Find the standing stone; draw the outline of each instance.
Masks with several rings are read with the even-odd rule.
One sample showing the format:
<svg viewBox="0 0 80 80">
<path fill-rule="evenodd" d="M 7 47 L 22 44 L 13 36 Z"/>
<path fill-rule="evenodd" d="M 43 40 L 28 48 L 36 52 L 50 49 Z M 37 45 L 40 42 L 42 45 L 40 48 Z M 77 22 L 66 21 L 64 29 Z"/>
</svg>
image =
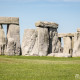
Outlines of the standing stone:
<svg viewBox="0 0 80 80">
<path fill-rule="evenodd" d="M 80 28 L 77 32 L 78 33 L 75 33 L 74 38 L 74 42 L 73 55 L 71 56 L 76 57 L 80 57 L 80 31 L 79 33 Z"/>
<path fill-rule="evenodd" d="M 58 52 L 57 41 L 58 43 L 58 33 L 57 32 L 58 24 L 51 22 L 43 22 L 39 21 L 35 23 L 35 25 L 38 29 L 38 51 L 40 56 L 45 56 L 49 53 L 56 52 Z"/>
<path fill-rule="evenodd" d="M 63 53 L 61 43 L 62 45 L 61 40 L 61 39 L 62 38 L 58 37 L 58 41 L 57 45 L 58 49 L 58 53 Z"/>
<path fill-rule="evenodd" d="M 68 53 L 66 54 L 71 53 L 72 47 L 72 41 L 70 37 L 63 37 L 64 45 L 63 53 Z"/>
<path fill-rule="evenodd" d="M 38 35 L 38 52 L 39 56 L 46 56 L 48 53 L 49 43 L 49 39 L 48 28 L 37 27 Z"/>
<path fill-rule="evenodd" d="M 14 39 L 14 46 L 15 46 L 15 51 L 14 51 L 14 55 L 20 55 L 20 28 L 19 25 L 11 24 L 8 26 L 8 31 L 7 31 L 7 40 L 8 40 L 8 43 L 7 43 L 7 52 L 9 52 L 10 53 L 10 52 L 8 48 L 10 48 L 9 43 L 11 44 L 13 44 L 13 40 L 12 40 L 12 43 L 11 40 L 8 39 L 11 38 Z M 10 42 L 9 42 L 10 41 Z M 11 53 L 12 53 L 12 52 Z"/>
<path fill-rule="evenodd" d="M 4 55 L 5 53 L 6 40 L 4 31 L 2 25 L 0 25 L 0 55 Z"/>
<path fill-rule="evenodd" d="M 57 47 L 59 47 L 58 44 L 58 36 L 57 29 L 55 28 L 49 28 L 49 53 L 58 53 L 59 48 Z"/>
<path fill-rule="evenodd" d="M 37 38 L 36 31 L 33 29 L 26 29 L 24 32 L 24 34 L 22 42 L 22 55 L 28 56 L 33 55 L 38 55 L 37 49 L 38 51 L 37 44 Z"/>
<path fill-rule="evenodd" d="M 8 38 L 7 50 L 7 54 L 5 55 L 15 55 L 15 50 L 16 46 L 15 48 L 15 42 L 13 38 Z"/>
</svg>

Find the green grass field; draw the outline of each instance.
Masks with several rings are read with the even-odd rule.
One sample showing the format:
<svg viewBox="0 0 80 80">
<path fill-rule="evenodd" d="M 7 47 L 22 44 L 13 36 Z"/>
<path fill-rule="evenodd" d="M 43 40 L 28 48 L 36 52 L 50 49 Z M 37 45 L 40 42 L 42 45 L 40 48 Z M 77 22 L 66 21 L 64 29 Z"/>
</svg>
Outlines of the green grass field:
<svg viewBox="0 0 80 80">
<path fill-rule="evenodd" d="M 62 58 L 46 57 L 40 57 L 24 56 L 0 56 L 0 80 L 80 80 L 80 58 Z"/>
</svg>

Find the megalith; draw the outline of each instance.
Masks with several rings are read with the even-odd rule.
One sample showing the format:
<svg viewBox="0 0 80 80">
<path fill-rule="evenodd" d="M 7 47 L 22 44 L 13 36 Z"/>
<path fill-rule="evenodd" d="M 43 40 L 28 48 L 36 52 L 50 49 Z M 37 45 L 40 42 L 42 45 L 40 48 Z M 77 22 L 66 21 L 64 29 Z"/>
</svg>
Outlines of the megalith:
<svg viewBox="0 0 80 80">
<path fill-rule="evenodd" d="M 58 39 L 58 33 L 57 32 L 58 24 L 51 22 L 43 22 L 39 21 L 35 23 L 36 28 L 37 26 L 38 32 L 38 52 L 40 56 L 45 56 L 49 54 L 50 53 L 55 52 L 56 53 L 58 49 L 57 45 Z M 55 50 L 54 51 L 54 49 L 55 49 Z"/>
<path fill-rule="evenodd" d="M 69 54 L 70 53 L 71 55 L 72 45 L 72 39 L 69 37 L 63 37 L 64 45 L 63 53 L 65 53 Z"/>
<path fill-rule="evenodd" d="M 47 56 L 48 52 L 49 44 L 49 38 L 48 29 L 47 28 L 37 27 L 38 39 L 38 52 L 39 56 Z"/>
<path fill-rule="evenodd" d="M 38 55 L 38 49 L 37 44 L 38 46 L 37 42 L 38 44 L 37 38 L 37 34 L 35 29 L 25 29 L 24 32 L 24 34 L 22 42 L 22 47 L 21 45 L 22 51 L 22 55 L 28 56 L 35 55 L 35 56 Z"/>
<path fill-rule="evenodd" d="M 22 48 L 20 47 L 20 27 L 19 27 L 19 18 L 16 17 L 0 17 L 0 44 L 1 46 L 0 46 L 0 53 L 2 51 L 2 53 L 4 53 L 5 55 L 20 55 L 20 52 L 21 50 L 20 49 Z M 6 35 L 8 35 L 5 37 L 4 31 L 2 27 L 3 24 L 7 24 L 7 32 Z M 5 53 L 4 53 L 4 49 L 5 49 Z M 3 51 L 2 51 L 3 50 Z"/>
<path fill-rule="evenodd" d="M 74 34 L 74 42 L 73 55 L 71 56 L 76 57 L 80 57 L 80 27 L 78 30 L 77 28 L 77 33 Z"/>
<path fill-rule="evenodd" d="M 0 55 L 4 55 L 5 54 L 6 46 L 6 40 L 4 31 L 2 25 L 0 23 Z"/>
<path fill-rule="evenodd" d="M 19 25 L 11 24 L 8 26 L 9 28 L 8 28 L 8 33 L 7 33 L 7 53 L 9 53 L 10 52 L 8 48 L 10 48 L 13 45 L 14 46 L 14 55 L 20 55 L 20 28 Z M 10 44 L 11 43 L 11 46 L 9 46 Z M 14 43 L 14 44 L 12 44 L 12 43 Z M 9 41 L 11 41 L 9 42 Z M 13 42 L 11 43 L 11 42 Z M 10 39 L 10 40 L 9 40 Z M 12 40 L 11 40 L 12 39 Z M 12 52 L 11 52 L 12 53 Z"/>
</svg>

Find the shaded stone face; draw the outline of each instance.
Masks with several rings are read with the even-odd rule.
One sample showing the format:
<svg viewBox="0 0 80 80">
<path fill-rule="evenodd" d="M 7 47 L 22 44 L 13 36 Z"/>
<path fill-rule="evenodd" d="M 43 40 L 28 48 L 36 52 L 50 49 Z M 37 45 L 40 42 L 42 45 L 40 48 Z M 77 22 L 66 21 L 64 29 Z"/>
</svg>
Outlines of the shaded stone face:
<svg viewBox="0 0 80 80">
<path fill-rule="evenodd" d="M 19 18 L 13 17 L 0 17 L 0 24 L 19 24 Z"/>
<path fill-rule="evenodd" d="M 58 36 L 57 29 L 53 28 L 49 28 L 49 53 L 54 53 L 58 52 L 58 47 L 57 46 L 58 40 Z"/>
</svg>

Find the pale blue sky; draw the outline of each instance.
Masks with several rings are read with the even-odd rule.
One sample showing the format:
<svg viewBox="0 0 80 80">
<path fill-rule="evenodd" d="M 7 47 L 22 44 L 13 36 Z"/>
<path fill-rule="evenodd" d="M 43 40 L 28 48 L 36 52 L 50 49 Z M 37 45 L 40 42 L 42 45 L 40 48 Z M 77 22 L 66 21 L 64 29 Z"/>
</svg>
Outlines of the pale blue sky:
<svg viewBox="0 0 80 80">
<path fill-rule="evenodd" d="M 19 17 L 20 19 L 20 31 L 21 39 L 22 41 L 23 32 L 24 34 L 24 29 L 35 28 L 36 28 L 35 26 L 35 22 L 38 21 L 48 21 L 55 22 L 59 24 L 58 32 L 61 33 L 77 32 L 76 31 L 78 27 L 79 29 L 80 25 L 80 0 L 0 0 L 0 16 L 13 17 Z"/>
</svg>

